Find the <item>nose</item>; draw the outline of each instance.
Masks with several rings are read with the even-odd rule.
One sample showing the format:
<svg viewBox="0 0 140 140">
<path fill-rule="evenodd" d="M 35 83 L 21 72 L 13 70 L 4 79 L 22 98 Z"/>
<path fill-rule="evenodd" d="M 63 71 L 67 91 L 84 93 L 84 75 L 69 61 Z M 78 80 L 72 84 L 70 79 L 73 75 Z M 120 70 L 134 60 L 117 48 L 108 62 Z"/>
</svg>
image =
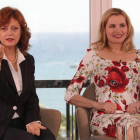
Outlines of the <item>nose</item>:
<svg viewBox="0 0 140 140">
<path fill-rule="evenodd" d="M 118 25 L 115 29 L 115 32 L 120 32 L 121 30 L 121 29 Z"/>
<path fill-rule="evenodd" d="M 10 29 L 7 30 L 7 35 L 10 36 L 12 35 L 12 30 Z"/>
</svg>

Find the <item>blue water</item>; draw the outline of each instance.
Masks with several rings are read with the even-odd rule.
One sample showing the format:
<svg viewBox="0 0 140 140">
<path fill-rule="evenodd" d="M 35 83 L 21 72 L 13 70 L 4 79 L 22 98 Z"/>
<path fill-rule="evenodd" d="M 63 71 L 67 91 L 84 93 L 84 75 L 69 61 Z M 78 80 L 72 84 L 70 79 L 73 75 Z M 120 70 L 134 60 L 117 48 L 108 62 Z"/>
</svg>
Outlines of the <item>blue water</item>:
<svg viewBox="0 0 140 140">
<path fill-rule="evenodd" d="M 76 68 L 70 68 L 71 65 L 75 63 L 79 63 L 85 54 L 87 49 L 88 47 L 89 49 L 89 33 L 35 33 L 37 34 L 32 34 L 32 39 L 31 37 L 30 43 L 32 47 L 29 51 L 29 53 L 33 55 L 35 59 L 35 68 L 36 66 L 35 73 L 35 79 L 39 80 L 58 79 L 72 79 L 72 78 L 76 71 Z M 41 104 L 46 107 L 60 110 L 62 112 L 61 113 L 65 114 L 66 110 L 66 104 L 64 100 L 65 89 L 53 89 L 44 88 L 40 89 L 37 89 L 37 93 L 39 97 L 40 101 Z M 135 45 L 137 49 L 139 48 L 140 50 L 140 34 L 138 31 L 135 35 L 134 39 Z M 84 91 L 83 89 L 82 92 Z"/>
<path fill-rule="evenodd" d="M 79 63 L 83 57 L 89 45 L 89 33 L 39 33 L 37 34 L 32 34 L 32 39 L 31 37 L 30 43 L 32 47 L 29 51 L 29 53 L 33 55 L 35 59 L 35 68 L 36 66 L 35 73 L 35 79 L 39 80 L 58 79 L 71 79 L 73 76 L 76 70 L 76 68 L 70 68 L 70 66 L 74 63 Z M 53 89 L 45 88 L 39 89 L 38 87 L 37 91 L 38 97 L 39 95 L 40 103 L 44 106 L 50 108 L 57 109 L 61 111 L 61 113 L 65 114 L 66 110 L 66 103 L 64 100 L 65 88 L 60 89 L 58 88 Z"/>
</svg>

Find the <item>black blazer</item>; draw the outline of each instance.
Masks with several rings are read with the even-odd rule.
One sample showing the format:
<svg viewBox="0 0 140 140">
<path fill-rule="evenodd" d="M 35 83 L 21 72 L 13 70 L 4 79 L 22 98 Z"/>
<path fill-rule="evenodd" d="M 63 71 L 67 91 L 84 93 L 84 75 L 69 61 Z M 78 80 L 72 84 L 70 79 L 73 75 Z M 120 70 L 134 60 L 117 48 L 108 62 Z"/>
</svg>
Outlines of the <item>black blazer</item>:
<svg viewBox="0 0 140 140">
<path fill-rule="evenodd" d="M 0 80 L 0 136 L 1 138 L 6 129 L 9 125 L 12 118 L 15 112 L 17 112 L 19 116 L 25 120 L 26 124 L 27 124 L 34 121 L 40 120 L 39 109 L 39 101 L 37 96 L 36 91 L 34 80 L 34 58 L 29 54 L 27 54 L 24 61 L 20 63 L 21 73 L 22 74 L 23 88 L 21 95 L 19 97 L 17 91 L 12 75 L 7 61 L 3 59 L 1 63 Z M 15 107 L 16 105 L 17 109 Z"/>
</svg>

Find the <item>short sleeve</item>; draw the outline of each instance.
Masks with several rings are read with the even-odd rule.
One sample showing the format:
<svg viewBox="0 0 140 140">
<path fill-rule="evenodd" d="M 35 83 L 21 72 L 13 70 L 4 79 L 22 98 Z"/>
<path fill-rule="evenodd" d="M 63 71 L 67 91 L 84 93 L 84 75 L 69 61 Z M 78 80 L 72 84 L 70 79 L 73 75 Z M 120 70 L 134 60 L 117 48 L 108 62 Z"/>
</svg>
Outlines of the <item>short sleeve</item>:
<svg viewBox="0 0 140 140">
<path fill-rule="evenodd" d="M 69 85 L 67 89 L 66 88 L 65 98 L 64 98 L 67 103 L 74 95 L 79 94 L 80 94 L 81 91 L 85 83 L 87 82 L 88 78 L 92 76 L 93 74 L 94 60 L 97 55 L 97 52 L 95 50 L 89 49 L 88 49 L 85 55 L 80 63 L 78 68 L 74 76 Z"/>
</svg>

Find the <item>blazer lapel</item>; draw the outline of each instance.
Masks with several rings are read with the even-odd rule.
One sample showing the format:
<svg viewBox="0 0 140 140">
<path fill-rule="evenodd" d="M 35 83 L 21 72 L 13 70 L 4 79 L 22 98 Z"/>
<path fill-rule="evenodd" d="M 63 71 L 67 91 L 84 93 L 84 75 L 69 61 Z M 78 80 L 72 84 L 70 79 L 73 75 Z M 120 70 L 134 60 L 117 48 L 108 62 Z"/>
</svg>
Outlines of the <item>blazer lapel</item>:
<svg viewBox="0 0 140 140">
<path fill-rule="evenodd" d="M 27 60 L 24 60 L 24 61 L 20 63 L 21 72 L 22 76 L 23 88 L 21 89 L 23 89 L 21 94 L 20 97 L 23 96 L 24 92 L 26 88 L 26 83 L 27 85 L 26 81 L 27 77 Z"/>
<path fill-rule="evenodd" d="M 16 92 L 13 93 L 17 93 L 17 91 L 14 80 L 12 76 L 12 74 L 7 61 L 3 59 L 2 61 L 1 70 L 4 76 L 11 85 Z"/>
</svg>

